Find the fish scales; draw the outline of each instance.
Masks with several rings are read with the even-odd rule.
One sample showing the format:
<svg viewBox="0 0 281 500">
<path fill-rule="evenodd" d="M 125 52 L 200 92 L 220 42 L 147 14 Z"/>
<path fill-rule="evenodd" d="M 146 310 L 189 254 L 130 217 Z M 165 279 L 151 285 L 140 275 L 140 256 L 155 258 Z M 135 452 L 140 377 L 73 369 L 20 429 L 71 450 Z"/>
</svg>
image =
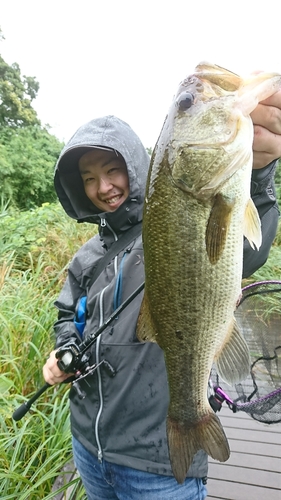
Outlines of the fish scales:
<svg viewBox="0 0 281 500">
<path fill-rule="evenodd" d="M 243 380 L 248 375 L 250 362 L 248 348 L 236 325 L 234 314 L 241 290 L 243 251 L 244 234 L 257 249 L 261 242 L 260 222 L 255 208 L 250 199 L 253 127 L 249 114 L 259 101 L 274 93 L 280 86 L 280 75 L 264 74 L 245 80 L 215 65 L 200 63 L 193 74 L 180 85 L 153 152 L 147 186 L 143 223 L 143 232 L 145 267 L 145 292 L 138 322 L 138 336 L 140 340 L 157 342 L 164 352 L 170 397 L 167 419 L 167 434 L 170 458 L 173 474 L 179 483 L 183 483 L 196 451 L 203 449 L 216 460 L 227 461 L 230 453 L 226 436 L 218 418 L 209 405 L 207 394 L 209 376 L 214 361 L 221 376 L 230 384 Z"/>
</svg>

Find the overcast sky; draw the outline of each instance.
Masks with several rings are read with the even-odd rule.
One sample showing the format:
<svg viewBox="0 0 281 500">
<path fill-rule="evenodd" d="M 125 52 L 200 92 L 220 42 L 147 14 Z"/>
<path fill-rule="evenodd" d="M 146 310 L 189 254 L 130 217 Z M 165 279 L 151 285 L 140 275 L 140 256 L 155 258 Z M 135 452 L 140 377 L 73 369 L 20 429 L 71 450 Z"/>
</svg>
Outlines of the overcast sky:
<svg viewBox="0 0 281 500">
<path fill-rule="evenodd" d="M 52 127 L 51 131 L 61 140 L 67 141 L 80 125 L 96 117 L 108 114 L 114 114 L 128 122 L 140 137 L 146 147 L 153 147 L 156 141 L 179 82 L 192 72 L 197 63 L 203 60 L 213 62 L 242 75 L 258 69 L 281 71 L 281 60 L 280 56 L 281 36 L 280 10 L 277 0 L 262 2 L 255 0 L 197 0 L 84 0 L 0 0 L 0 25 L 5 38 L 0 47 L 0 54 L 10 64 L 16 61 L 20 66 L 22 74 L 36 77 L 40 84 L 40 90 L 34 105 L 43 124 L 47 123 Z"/>
</svg>

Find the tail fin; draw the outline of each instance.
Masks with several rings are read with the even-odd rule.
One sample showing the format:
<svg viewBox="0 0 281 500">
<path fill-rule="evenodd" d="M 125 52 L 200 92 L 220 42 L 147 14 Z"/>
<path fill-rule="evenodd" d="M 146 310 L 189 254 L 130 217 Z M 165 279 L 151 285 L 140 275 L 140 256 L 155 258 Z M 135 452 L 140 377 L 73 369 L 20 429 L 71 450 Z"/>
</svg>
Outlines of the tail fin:
<svg viewBox="0 0 281 500">
<path fill-rule="evenodd" d="M 188 469 L 190 468 L 193 458 L 196 452 L 202 449 L 213 458 L 224 463 L 230 457 L 230 451 L 227 439 L 219 419 L 210 409 L 210 412 L 200 421 L 192 426 L 176 421 L 168 416 L 167 421 L 167 431 L 170 460 L 173 473 L 178 483 L 183 483 L 186 477 Z"/>
</svg>

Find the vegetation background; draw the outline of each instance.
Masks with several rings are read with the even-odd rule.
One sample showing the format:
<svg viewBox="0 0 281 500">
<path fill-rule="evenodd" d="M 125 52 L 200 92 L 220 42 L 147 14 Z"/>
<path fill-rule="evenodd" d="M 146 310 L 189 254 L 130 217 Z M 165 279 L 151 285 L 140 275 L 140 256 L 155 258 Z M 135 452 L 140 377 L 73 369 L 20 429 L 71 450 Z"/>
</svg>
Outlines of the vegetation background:
<svg viewBox="0 0 281 500">
<path fill-rule="evenodd" d="M 39 89 L 39 84 L 35 78 L 22 75 L 18 64 L 8 65 L 0 55 L 0 183 L 1 187 L 0 208 L 0 313 L 1 325 L 0 350 L 0 499 L 33 500 L 63 498 L 67 489 L 69 498 L 85 498 L 78 479 L 63 471 L 71 458 L 71 440 L 69 426 L 68 397 L 68 385 L 52 388 L 45 392 L 22 420 L 16 423 L 11 417 L 15 409 L 34 394 L 44 383 L 42 376 L 42 367 L 54 343 L 52 325 L 56 318 L 56 311 L 53 304 L 65 279 L 67 266 L 75 251 L 95 233 L 95 227 L 87 224 L 77 224 L 67 217 L 57 202 L 53 186 L 53 172 L 55 163 L 63 144 L 49 132 L 49 127 L 42 125 L 32 105 Z M 281 231 L 280 226 L 267 263 L 250 280 L 281 279 Z M 281 172 L 279 168 L 276 177 L 278 196 L 281 205 Z M 72 484 L 73 488 L 69 497 L 69 488 Z M 61 481 L 55 483 L 57 476 Z"/>
</svg>

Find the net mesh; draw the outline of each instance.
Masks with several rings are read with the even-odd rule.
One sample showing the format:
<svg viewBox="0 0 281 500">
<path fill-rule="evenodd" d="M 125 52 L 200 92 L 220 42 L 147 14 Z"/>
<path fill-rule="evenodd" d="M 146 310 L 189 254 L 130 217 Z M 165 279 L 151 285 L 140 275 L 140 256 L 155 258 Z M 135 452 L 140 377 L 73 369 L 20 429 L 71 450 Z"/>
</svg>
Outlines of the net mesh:
<svg viewBox="0 0 281 500">
<path fill-rule="evenodd" d="M 227 396 L 225 400 L 232 402 L 228 405 L 235 411 L 243 411 L 249 414 L 256 420 L 269 424 L 281 422 L 281 281 L 266 281 L 252 284 L 245 287 L 238 307 L 235 316 L 241 332 L 244 336 L 248 344 L 251 357 L 251 371 L 249 377 L 242 382 L 232 387 L 225 383 L 218 375 L 213 367 L 211 378 L 214 387 L 219 386 Z"/>
</svg>

